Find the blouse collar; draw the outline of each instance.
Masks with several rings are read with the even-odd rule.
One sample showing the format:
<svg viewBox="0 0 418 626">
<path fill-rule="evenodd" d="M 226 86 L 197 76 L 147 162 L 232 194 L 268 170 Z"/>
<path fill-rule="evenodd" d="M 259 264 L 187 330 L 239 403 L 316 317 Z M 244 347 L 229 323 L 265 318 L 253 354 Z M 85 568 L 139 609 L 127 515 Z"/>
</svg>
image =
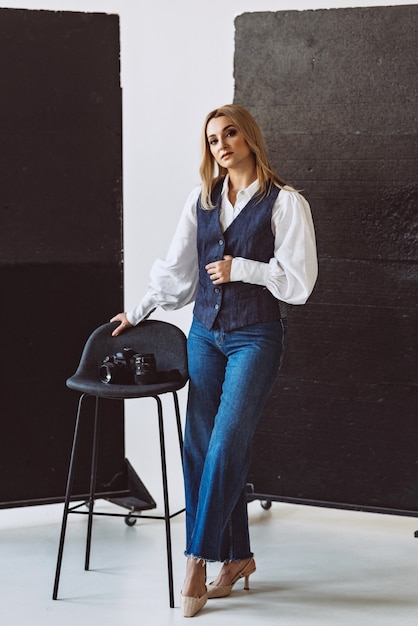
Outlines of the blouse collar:
<svg viewBox="0 0 418 626">
<path fill-rule="evenodd" d="M 239 190 L 239 197 L 247 202 L 252 198 L 259 188 L 259 182 L 257 178 L 253 183 L 252 183 L 246 188 Z M 228 193 L 229 176 L 228 173 L 225 177 L 222 188 L 222 196 L 225 197 Z"/>
</svg>

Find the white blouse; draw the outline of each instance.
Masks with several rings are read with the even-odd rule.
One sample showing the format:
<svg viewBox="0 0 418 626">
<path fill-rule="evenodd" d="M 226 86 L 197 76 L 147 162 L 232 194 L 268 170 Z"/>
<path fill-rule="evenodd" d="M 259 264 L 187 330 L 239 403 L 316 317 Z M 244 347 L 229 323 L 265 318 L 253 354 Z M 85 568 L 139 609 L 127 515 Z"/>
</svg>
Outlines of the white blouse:
<svg viewBox="0 0 418 626">
<path fill-rule="evenodd" d="M 239 257 L 233 258 L 230 278 L 231 282 L 240 281 L 265 286 L 276 298 L 293 305 L 304 304 L 313 290 L 318 274 L 315 234 L 309 203 L 301 194 L 289 188 L 281 190 L 273 207 L 271 225 L 274 238 L 274 256 L 266 263 Z M 148 291 L 138 305 L 126 314 L 130 324 L 136 325 L 158 307 L 168 310 L 178 309 L 194 301 L 196 296 L 199 274 L 196 242 L 197 232 L 197 202 L 201 189 L 200 185 L 193 189 L 186 202 L 174 236 L 165 259 L 157 258 L 152 267 Z M 220 223 L 224 232 L 257 191 L 259 186 L 257 181 L 239 192 L 234 207 L 228 199 L 228 176 L 223 185 L 221 202 Z"/>
</svg>

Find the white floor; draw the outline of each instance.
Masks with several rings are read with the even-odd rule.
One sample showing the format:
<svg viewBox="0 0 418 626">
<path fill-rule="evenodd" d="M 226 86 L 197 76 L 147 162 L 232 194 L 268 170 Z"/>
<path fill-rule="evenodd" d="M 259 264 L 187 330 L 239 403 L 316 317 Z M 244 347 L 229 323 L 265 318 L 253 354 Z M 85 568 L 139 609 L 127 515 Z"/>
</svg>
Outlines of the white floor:
<svg viewBox="0 0 418 626">
<path fill-rule="evenodd" d="M 229 598 L 211 600 L 194 619 L 200 624 L 240 626 L 264 624 L 288 626 L 334 625 L 361 626 L 405 625 L 418 623 L 418 539 L 413 536 L 418 527 L 418 519 L 397 516 L 353 512 L 276 503 L 266 512 L 257 501 L 250 504 L 250 518 L 252 542 L 257 562 L 257 572 L 250 578 L 251 591 L 244 591 L 240 580 Z M 51 600 L 62 504 L 0 511 L 0 623 L 10 626 L 118 625 L 124 623 L 151 626 L 185 624 L 178 602 L 183 576 L 184 514 L 172 521 L 176 609 L 169 608 L 166 571 L 164 526 L 162 521 L 141 520 L 133 527 L 128 527 L 122 518 L 97 517 L 94 524 L 91 572 L 83 571 L 83 557 L 86 516 L 70 515 L 58 601 Z M 210 564 L 208 577 L 214 577 L 218 566 Z M 113 506 L 105 503 L 105 511 Z"/>
</svg>

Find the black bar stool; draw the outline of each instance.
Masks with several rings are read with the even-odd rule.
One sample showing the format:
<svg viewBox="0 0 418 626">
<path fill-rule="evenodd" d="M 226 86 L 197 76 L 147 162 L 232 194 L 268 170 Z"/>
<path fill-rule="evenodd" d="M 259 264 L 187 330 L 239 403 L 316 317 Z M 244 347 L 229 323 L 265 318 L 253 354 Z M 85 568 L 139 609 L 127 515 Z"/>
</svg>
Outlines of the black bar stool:
<svg viewBox="0 0 418 626">
<path fill-rule="evenodd" d="M 170 514 L 164 428 L 163 409 L 160 395 L 171 392 L 173 398 L 181 458 L 183 451 L 183 440 L 177 391 L 184 387 L 188 380 L 186 337 L 177 326 L 158 320 L 147 320 L 129 329 L 117 337 L 112 337 L 111 334 L 118 324 L 114 323 L 105 324 L 96 329 L 87 340 L 77 370 L 74 375 L 67 380 L 67 387 L 81 392 L 78 407 L 69 468 L 53 593 L 53 599 L 57 600 L 68 515 L 73 512 L 78 512 L 76 507 L 70 508 L 81 422 L 87 411 L 82 412 L 84 399 L 93 395 L 95 399 L 94 428 L 91 460 L 90 489 L 88 504 L 88 517 L 85 560 L 85 570 L 89 569 L 93 517 L 97 514 L 103 515 L 124 516 L 115 513 L 94 513 L 97 467 L 99 448 L 100 399 L 125 400 L 131 398 L 153 397 L 157 403 L 164 506 L 164 516 L 141 515 L 141 518 L 165 519 L 167 561 L 170 607 L 174 608 L 174 597 L 170 519 L 183 512 L 184 508 Z M 137 380 L 105 383 L 101 378 L 117 381 L 119 377 L 132 376 L 137 370 Z M 108 362 L 100 369 L 104 358 L 121 352 L 122 359 Z M 147 369 L 152 358 L 148 355 L 154 355 L 156 371 Z M 133 352 L 123 352 L 127 348 L 131 348 Z M 131 358 L 132 353 L 138 356 Z"/>
</svg>

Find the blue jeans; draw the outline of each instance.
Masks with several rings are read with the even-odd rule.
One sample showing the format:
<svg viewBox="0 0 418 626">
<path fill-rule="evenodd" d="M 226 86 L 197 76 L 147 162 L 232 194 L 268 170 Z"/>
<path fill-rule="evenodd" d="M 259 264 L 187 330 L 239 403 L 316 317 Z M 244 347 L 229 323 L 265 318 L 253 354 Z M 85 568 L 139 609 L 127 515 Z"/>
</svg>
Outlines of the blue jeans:
<svg viewBox="0 0 418 626">
<path fill-rule="evenodd" d="M 278 373 L 283 353 L 286 321 L 282 320 L 248 326 L 229 332 L 217 330 L 209 331 L 194 317 L 188 339 L 188 351 L 190 379 L 184 443 L 184 470 L 186 509 L 186 555 L 210 561 L 230 561 L 246 559 L 251 556 L 247 512 L 246 479 L 250 464 L 252 439 L 263 407 Z"/>
</svg>

